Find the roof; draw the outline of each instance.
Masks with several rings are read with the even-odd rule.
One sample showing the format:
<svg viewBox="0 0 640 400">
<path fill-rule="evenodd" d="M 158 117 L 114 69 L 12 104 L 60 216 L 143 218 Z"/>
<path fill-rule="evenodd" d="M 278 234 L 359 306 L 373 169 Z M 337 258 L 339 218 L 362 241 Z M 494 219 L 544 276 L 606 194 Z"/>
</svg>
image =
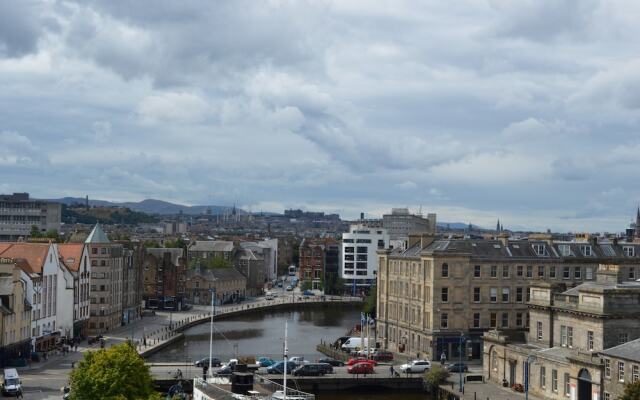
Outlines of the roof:
<svg viewBox="0 0 640 400">
<path fill-rule="evenodd" d="M 195 269 L 189 269 L 186 274 L 188 278 L 193 278 L 199 276 L 207 280 L 235 280 L 242 279 L 246 280 L 245 276 L 233 267 L 228 268 L 206 269 L 197 270 Z"/>
<path fill-rule="evenodd" d="M 407 249 L 397 248 L 391 251 L 390 256 L 404 258 L 418 257 L 422 255 L 464 255 L 477 259 L 500 260 L 534 260 L 538 261 L 547 260 L 557 261 L 568 260 L 604 260 L 608 262 L 622 259 L 636 262 L 640 261 L 640 244 L 623 242 L 603 242 L 597 243 L 576 241 L 572 242 L 537 240 L 509 240 L 505 242 L 498 240 L 468 239 L 438 239 L 422 248 L 419 243 Z M 633 248 L 633 251 L 624 252 L 627 247 Z"/>
<path fill-rule="evenodd" d="M 233 251 L 234 247 L 234 243 L 231 241 L 196 241 L 188 247 L 189 251 L 214 252 L 229 252 Z"/>
<path fill-rule="evenodd" d="M 625 343 L 602 351 L 601 353 L 605 355 L 614 357 L 623 358 L 628 360 L 640 362 L 640 339 L 636 339 Z"/>
<path fill-rule="evenodd" d="M 0 253 L 0 257 L 5 258 L 10 258 L 18 260 L 22 260 L 25 262 L 19 262 L 16 264 L 29 273 L 42 273 L 43 267 L 49 250 L 50 244 L 46 243 L 21 243 L 12 243 L 11 246 Z"/>
<path fill-rule="evenodd" d="M 96 224 L 95 226 L 85 241 L 85 243 L 89 244 L 90 243 L 94 244 L 99 243 L 110 243 L 110 242 L 107 236 L 101 227 L 100 224 Z"/>
<path fill-rule="evenodd" d="M 82 253 L 84 248 L 84 244 L 78 243 L 69 243 L 67 244 L 58 244 L 57 246 L 60 259 L 65 266 L 70 270 L 76 272 L 78 271 L 81 263 Z"/>
</svg>

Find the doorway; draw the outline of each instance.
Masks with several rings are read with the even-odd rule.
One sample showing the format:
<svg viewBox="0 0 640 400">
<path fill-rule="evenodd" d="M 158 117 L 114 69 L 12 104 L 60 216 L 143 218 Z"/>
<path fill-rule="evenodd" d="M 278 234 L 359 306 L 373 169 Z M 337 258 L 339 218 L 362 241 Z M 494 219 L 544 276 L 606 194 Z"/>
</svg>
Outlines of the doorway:
<svg viewBox="0 0 640 400">
<path fill-rule="evenodd" d="M 516 361 L 509 361 L 509 387 L 513 387 L 515 385 L 516 367 Z"/>
<path fill-rule="evenodd" d="M 592 396 L 592 386 L 591 375 L 587 369 L 582 369 L 578 376 L 578 396 L 577 400 L 591 400 Z"/>
</svg>

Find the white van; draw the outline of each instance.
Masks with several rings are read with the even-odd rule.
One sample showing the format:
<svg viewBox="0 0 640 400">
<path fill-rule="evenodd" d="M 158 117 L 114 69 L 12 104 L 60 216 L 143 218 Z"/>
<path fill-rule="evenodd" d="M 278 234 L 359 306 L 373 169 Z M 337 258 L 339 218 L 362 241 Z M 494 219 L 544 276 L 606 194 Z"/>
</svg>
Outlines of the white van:
<svg viewBox="0 0 640 400">
<path fill-rule="evenodd" d="M 368 342 L 367 338 L 362 339 L 359 337 L 351 337 L 344 342 L 341 347 L 344 351 L 350 352 L 354 350 L 360 349 L 364 347 L 367 347 L 368 343 Z M 363 344 L 364 341 L 364 346 Z"/>
<path fill-rule="evenodd" d="M 2 387 L 2 391 L 3 395 L 16 396 L 21 390 L 21 384 L 19 376 L 17 370 L 14 368 L 9 368 L 4 370 L 3 380 Z"/>
</svg>

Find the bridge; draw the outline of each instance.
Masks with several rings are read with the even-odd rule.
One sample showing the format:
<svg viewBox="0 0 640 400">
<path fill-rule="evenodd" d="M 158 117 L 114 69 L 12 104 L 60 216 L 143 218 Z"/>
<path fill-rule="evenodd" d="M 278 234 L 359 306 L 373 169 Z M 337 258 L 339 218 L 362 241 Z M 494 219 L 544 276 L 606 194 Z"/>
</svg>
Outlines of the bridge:
<svg viewBox="0 0 640 400">
<path fill-rule="evenodd" d="M 337 296 L 301 296 L 293 295 L 276 298 L 272 300 L 263 299 L 249 303 L 219 306 L 215 306 L 214 321 L 232 318 L 240 315 L 281 309 L 292 310 L 319 307 L 330 307 L 339 304 L 361 304 L 364 300 L 359 297 Z M 133 337 L 140 355 L 146 357 L 162 349 L 183 336 L 183 331 L 196 325 L 211 322 L 211 311 L 206 312 L 198 311 L 185 314 L 172 313 L 170 323 L 162 326 L 152 326 L 144 327 L 143 333 L 136 338 L 132 329 L 126 327 L 120 330 L 123 339 L 129 337 L 128 333 L 131 329 L 131 337 Z M 172 318 L 177 315 L 177 319 Z"/>
</svg>

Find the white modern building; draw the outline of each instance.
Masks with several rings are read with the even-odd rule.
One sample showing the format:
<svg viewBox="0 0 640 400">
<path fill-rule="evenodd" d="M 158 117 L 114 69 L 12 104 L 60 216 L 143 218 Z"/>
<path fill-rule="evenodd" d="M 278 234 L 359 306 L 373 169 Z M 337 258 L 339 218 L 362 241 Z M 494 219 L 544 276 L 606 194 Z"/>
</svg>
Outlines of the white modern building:
<svg viewBox="0 0 640 400">
<path fill-rule="evenodd" d="M 383 249 L 389 248 L 389 236 L 387 232 L 384 228 L 378 228 L 370 227 L 360 224 L 355 224 L 350 226 L 349 232 L 342 234 L 342 248 L 340 266 L 340 277 L 345 280 L 345 285 L 350 286 L 354 286 L 354 279 L 356 287 L 367 287 L 375 284 L 377 275 L 378 266 L 377 251 Z"/>
</svg>

